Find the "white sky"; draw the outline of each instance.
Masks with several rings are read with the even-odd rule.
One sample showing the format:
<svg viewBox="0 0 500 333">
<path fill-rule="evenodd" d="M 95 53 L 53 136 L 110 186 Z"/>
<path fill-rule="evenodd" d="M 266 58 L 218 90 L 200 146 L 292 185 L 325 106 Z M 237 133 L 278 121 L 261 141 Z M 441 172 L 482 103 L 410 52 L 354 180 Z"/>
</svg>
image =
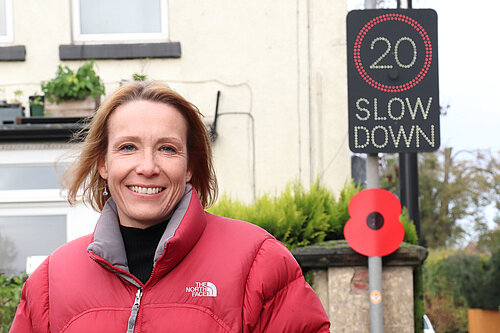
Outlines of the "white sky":
<svg viewBox="0 0 500 333">
<path fill-rule="evenodd" d="M 432 8 L 438 13 L 438 47 L 440 102 L 442 106 L 449 105 L 447 115 L 441 117 L 441 147 L 453 147 L 455 151 L 466 149 L 491 149 L 495 151 L 500 151 L 500 104 L 495 99 L 500 97 L 500 64 L 496 64 L 500 57 L 500 38 L 498 34 L 500 30 L 500 2 L 489 0 L 478 2 L 447 0 L 413 0 L 413 8 Z M 348 9 L 362 9 L 363 1 L 357 0 L 348 0 Z M 396 8 L 396 1 L 388 1 L 386 7 Z"/>
</svg>

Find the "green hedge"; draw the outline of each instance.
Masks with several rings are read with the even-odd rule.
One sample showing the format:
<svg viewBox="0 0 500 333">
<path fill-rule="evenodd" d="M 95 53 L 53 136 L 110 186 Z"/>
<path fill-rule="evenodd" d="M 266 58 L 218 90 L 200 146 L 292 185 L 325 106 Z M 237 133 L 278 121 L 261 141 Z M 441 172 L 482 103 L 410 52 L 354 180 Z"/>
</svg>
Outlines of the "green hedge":
<svg viewBox="0 0 500 333">
<path fill-rule="evenodd" d="M 429 254 L 429 258 L 424 265 L 425 299 L 427 312 L 437 331 L 444 332 L 467 332 L 467 308 L 475 308 L 498 310 L 500 305 L 500 250 L 491 256 L 487 255 L 468 254 L 463 252 L 445 253 L 435 250 Z"/>
<path fill-rule="evenodd" d="M 22 287 L 25 281 L 25 274 L 17 277 L 7 278 L 3 275 L 0 275 L 0 333 L 7 333 L 9 330 L 15 314 L 18 305 L 20 301 Z"/>
<path fill-rule="evenodd" d="M 263 195 L 250 204 L 245 204 L 224 196 L 212 207 L 207 211 L 211 213 L 235 219 L 251 222 L 265 229 L 286 245 L 290 250 L 294 248 L 308 245 L 328 240 L 335 240 L 344 239 L 343 230 L 345 223 L 349 220 L 348 206 L 351 198 L 361 190 L 350 181 L 346 182 L 337 199 L 336 197 L 317 180 L 309 189 L 305 189 L 302 185 L 296 182 L 288 185 L 282 194 L 278 196 Z M 413 244 L 419 244 L 414 225 L 409 221 L 406 209 L 404 209 L 400 218 L 405 230 L 405 236 L 404 241 Z"/>
</svg>

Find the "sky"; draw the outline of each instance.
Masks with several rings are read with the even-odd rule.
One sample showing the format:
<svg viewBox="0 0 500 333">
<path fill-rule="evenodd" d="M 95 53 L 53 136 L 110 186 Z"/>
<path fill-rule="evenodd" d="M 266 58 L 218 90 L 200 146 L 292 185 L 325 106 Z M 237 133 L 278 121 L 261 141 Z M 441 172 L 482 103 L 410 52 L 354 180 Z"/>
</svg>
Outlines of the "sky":
<svg viewBox="0 0 500 333">
<path fill-rule="evenodd" d="M 452 147 L 456 151 L 463 150 L 490 149 L 495 152 L 500 151 L 500 103 L 496 102 L 496 97 L 500 97 L 500 66 L 495 66 L 500 54 L 500 39 L 497 35 L 500 31 L 498 14 L 500 9 L 500 2 L 489 0 L 479 2 L 448 0 L 413 0 L 413 8 L 432 8 L 438 13 L 438 55 L 440 102 L 441 107 L 448 106 L 446 115 L 441 117 L 440 123 L 441 131 L 441 148 Z M 348 0 L 348 9 L 362 9 L 364 1 Z M 396 1 L 387 0 L 385 7 L 390 8 L 396 8 Z"/>
</svg>

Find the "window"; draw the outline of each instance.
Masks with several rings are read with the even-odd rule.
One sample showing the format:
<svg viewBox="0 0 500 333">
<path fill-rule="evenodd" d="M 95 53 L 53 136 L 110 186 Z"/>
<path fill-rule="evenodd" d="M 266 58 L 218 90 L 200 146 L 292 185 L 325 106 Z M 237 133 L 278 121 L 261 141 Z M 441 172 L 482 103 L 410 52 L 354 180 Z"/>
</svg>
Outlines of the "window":
<svg viewBox="0 0 500 333">
<path fill-rule="evenodd" d="M 13 42 L 13 32 L 12 11 L 12 0 L 0 0 L 0 42 Z"/>
<path fill-rule="evenodd" d="M 60 191 L 59 178 L 72 160 L 72 155 L 69 150 L 72 146 L 66 144 L 42 143 L 31 143 L 29 144 L 0 144 L 0 274 L 15 275 L 25 271 L 30 273 L 51 253 L 58 247 L 66 242 L 81 236 L 91 233 L 99 215 L 91 209 L 83 205 L 70 206 L 65 199 L 65 194 Z"/>
<path fill-rule="evenodd" d="M 168 38 L 167 19 L 167 0 L 83 0 L 72 0 L 73 22 L 73 30 L 74 40 L 78 42 L 95 41 L 164 41 Z"/>
<path fill-rule="evenodd" d="M 0 165 L 0 191 L 5 190 L 19 190 L 42 189 L 59 189 L 59 179 L 63 172 L 64 172 L 65 166 L 61 165 Z"/>
<path fill-rule="evenodd" d="M 36 215 L 34 216 L 0 216 L 0 254 L 0 274 L 5 274 L 8 276 L 17 275 L 25 271 L 30 258 L 35 256 L 44 258 L 50 254 L 58 247 L 66 242 L 66 215 Z"/>
</svg>

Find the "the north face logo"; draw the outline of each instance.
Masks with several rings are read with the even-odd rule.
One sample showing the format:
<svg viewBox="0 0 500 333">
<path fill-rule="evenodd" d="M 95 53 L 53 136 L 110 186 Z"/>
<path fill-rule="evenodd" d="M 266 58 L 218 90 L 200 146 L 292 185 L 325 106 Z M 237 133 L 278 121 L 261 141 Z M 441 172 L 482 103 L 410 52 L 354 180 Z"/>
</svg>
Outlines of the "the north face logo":
<svg viewBox="0 0 500 333">
<path fill-rule="evenodd" d="M 195 282 L 195 286 L 190 287 L 186 287 L 186 292 L 191 293 L 192 297 L 216 297 L 217 295 L 217 289 L 215 285 L 213 283 L 209 282 Z"/>
</svg>

